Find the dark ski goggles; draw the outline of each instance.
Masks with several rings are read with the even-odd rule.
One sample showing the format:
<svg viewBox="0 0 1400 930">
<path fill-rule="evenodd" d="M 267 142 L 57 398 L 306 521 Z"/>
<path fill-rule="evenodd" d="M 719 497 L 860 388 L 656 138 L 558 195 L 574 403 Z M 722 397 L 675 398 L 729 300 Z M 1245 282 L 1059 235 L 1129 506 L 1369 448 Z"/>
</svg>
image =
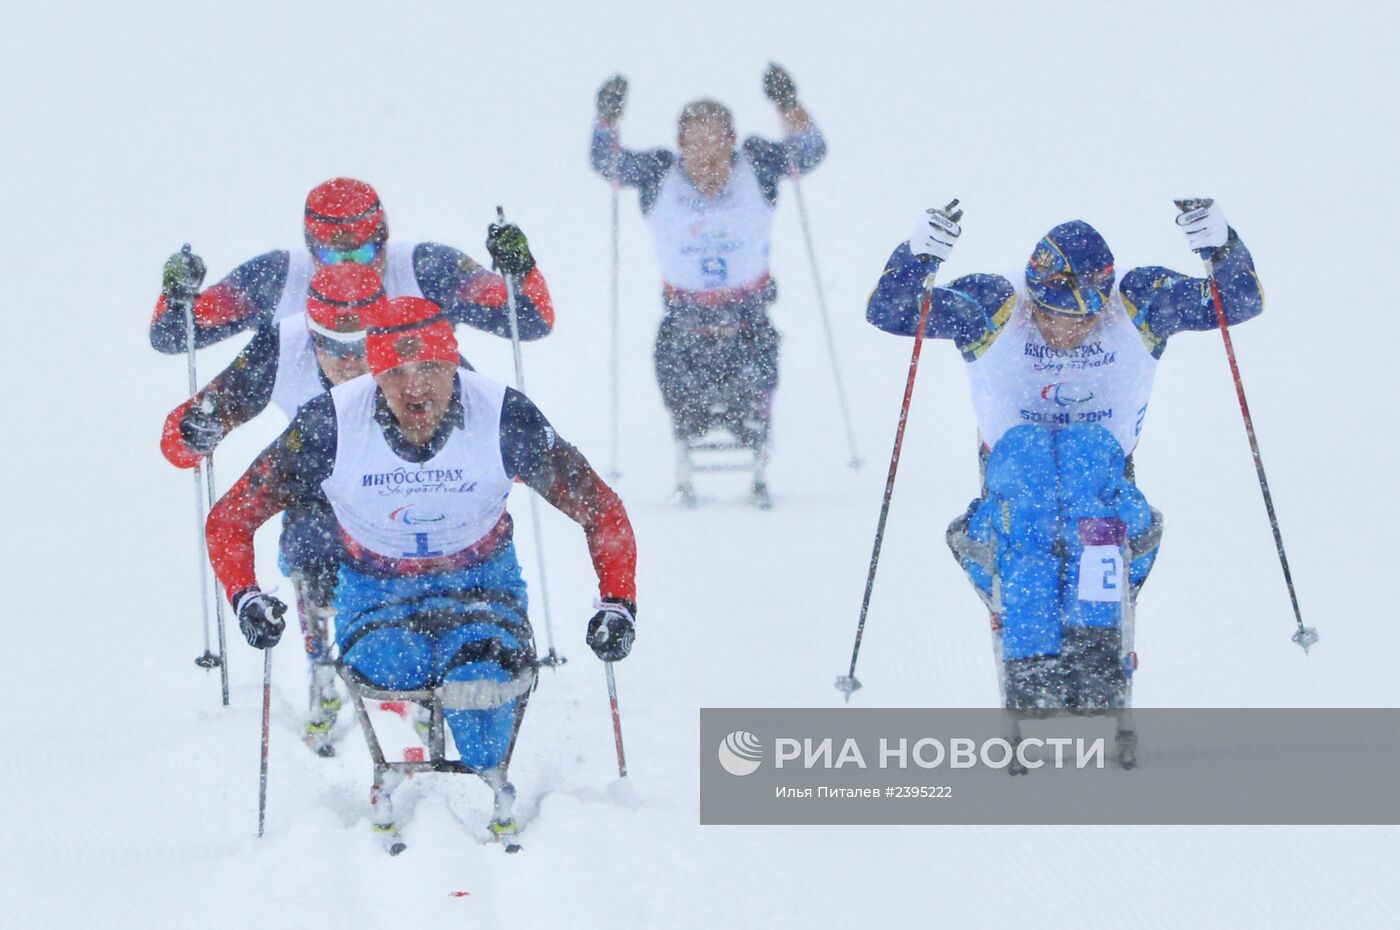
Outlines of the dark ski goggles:
<svg viewBox="0 0 1400 930">
<path fill-rule="evenodd" d="M 364 358 L 366 354 L 366 341 L 363 333 L 358 334 L 360 338 L 351 340 L 333 339 L 312 331 L 311 336 L 313 347 L 319 352 L 323 352 L 338 359 L 351 358 Z"/>
</svg>

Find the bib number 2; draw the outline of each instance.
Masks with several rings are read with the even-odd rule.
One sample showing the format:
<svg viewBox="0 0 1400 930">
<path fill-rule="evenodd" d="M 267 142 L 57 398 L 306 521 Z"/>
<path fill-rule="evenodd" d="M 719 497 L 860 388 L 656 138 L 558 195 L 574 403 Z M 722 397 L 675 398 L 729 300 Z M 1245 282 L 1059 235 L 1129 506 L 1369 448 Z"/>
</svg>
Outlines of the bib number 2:
<svg viewBox="0 0 1400 930">
<path fill-rule="evenodd" d="M 1119 520 L 1085 518 L 1080 521 L 1079 530 L 1083 550 L 1079 560 L 1078 597 L 1080 601 L 1101 602 L 1117 602 L 1122 599 L 1126 576 L 1122 546 L 1125 528 Z"/>
<path fill-rule="evenodd" d="M 1098 602 L 1116 602 L 1122 599 L 1123 568 L 1121 550 L 1114 546 L 1091 546 L 1085 548 L 1080 558 L 1078 596 L 1080 600 Z"/>
</svg>

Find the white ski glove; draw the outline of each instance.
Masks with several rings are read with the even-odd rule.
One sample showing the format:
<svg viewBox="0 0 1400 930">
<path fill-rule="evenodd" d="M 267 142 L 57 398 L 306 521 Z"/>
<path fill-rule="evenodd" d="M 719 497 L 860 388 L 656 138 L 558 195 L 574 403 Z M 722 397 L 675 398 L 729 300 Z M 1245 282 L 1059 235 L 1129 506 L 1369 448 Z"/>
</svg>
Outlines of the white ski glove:
<svg viewBox="0 0 1400 930">
<path fill-rule="evenodd" d="M 909 243 L 911 253 L 917 256 L 927 256 L 943 261 L 947 259 L 961 231 L 956 219 L 961 216 L 961 211 L 955 211 L 957 201 L 955 200 L 941 210 L 933 208 L 926 209 L 921 215 Z"/>
<path fill-rule="evenodd" d="M 1215 248 L 1225 245 L 1228 239 L 1228 223 L 1220 207 L 1210 198 L 1191 200 L 1177 200 L 1177 205 L 1182 211 L 1176 219 L 1176 224 L 1181 228 L 1190 249 L 1197 251 L 1209 248 Z"/>
</svg>

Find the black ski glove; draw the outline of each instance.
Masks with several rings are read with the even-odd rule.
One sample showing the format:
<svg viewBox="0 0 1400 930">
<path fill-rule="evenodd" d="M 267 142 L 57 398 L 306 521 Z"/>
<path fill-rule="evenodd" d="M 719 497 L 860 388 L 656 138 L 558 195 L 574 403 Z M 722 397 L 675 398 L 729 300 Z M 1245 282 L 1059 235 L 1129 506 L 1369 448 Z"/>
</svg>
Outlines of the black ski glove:
<svg viewBox="0 0 1400 930">
<path fill-rule="evenodd" d="M 626 78 L 618 74 L 609 78 L 599 89 L 597 93 L 596 104 L 597 117 L 599 121 L 610 122 L 620 118 L 622 114 L 628 88 L 628 84 Z"/>
<path fill-rule="evenodd" d="M 181 251 L 170 256 L 163 267 L 162 292 L 169 302 L 178 301 L 191 301 L 198 297 L 199 291 L 206 273 L 206 268 L 202 259 L 191 252 L 190 248 L 187 244 Z"/>
<path fill-rule="evenodd" d="M 771 62 L 763 75 L 763 87 L 765 95 L 782 111 L 788 111 L 797 105 L 797 99 L 795 85 L 789 73 L 779 65 Z"/>
<path fill-rule="evenodd" d="M 513 224 L 493 224 L 489 227 L 486 247 L 499 271 L 505 274 L 523 276 L 529 273 L 535 266 L 535 261 L 530 251 L 526 236 L 520 228 Z"/>
<path fill-rule="evenodd" d="M 278 599 L 262 592 L 256 587 L 248 587 L 235 596 L 234 603 L 241 631 L 252 648 L 267 649 L 277 645 L 286 625 L 281 619 L 287 609 L 286 605 Z"/>
<path fill-rule="evenodd" d="M 209 454 L 213 452 L 223 437 L 222 424 L 211 403 L 206 398 L 205 405 L 192 405 L 180 419 L 179 428 L 181 437 L 185 445 L 192 451 L 202 454 Z M 204 409 L 206 404 L 210 409 Z"/>
<path fill-rule="evenodd" d="M 601 609 L 589 620 L 586 639 L 587 643 L 601 660 L 609 662 L 620 661 L 628 655 L 635 638 L 635 605 L 620 599 L 607 599 L 600 604 Z"/>
</svg>

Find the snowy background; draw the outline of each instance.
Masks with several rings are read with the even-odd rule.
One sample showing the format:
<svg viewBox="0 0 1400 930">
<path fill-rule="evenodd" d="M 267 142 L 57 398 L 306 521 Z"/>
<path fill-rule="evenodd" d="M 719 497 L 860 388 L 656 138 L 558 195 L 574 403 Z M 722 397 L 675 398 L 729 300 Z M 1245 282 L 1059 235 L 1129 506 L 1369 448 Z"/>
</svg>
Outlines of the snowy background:
<svg viewBox="0 0 1400 930">
<path fill-rule="evenodd" d="M 368 926 L 412 922 L 479 927 L 927 926 L 1395 927 L 1400 834 L 1395 828 L 701 828 L 698 824 L 698 709 L 703 706 L 830 706 L 847 660 L 910 346 L 863 323 L 863 301 L 917 209 L 958 195 L 968 211 L 949 274 L 1015 268 L 1050 225 L 1078 216 L 1099 226 L 1125 269 L 1146 262 L 1197 271 L 1173 223 L 1172 196 L 1214 195 L 1255 254 L 1268 297 L 1266 315 L 1237 332 L 1236 343 L 1306 617 L 1324 637 L 1308 660 L 1287 639 L 1293 625 L 1218 336 L 1179 336 L 1166 354 L 1137 462 L 1140 486 L 1169 519 L 1165 548 L 1139 610 L 1140 706 L 1396 706 L 1395 467 L 1392 319 L 1399 13 L 1379 3 L 642 4 L 601 1 L 584 4 L 29 4 L 9 11 L 0 55 L 5 322 L 4 597 L 0 925 L 19 928 Z M 769 514 L 751 510 L 740 478 L 705 480 L 699 513 L 669 507 L 673 457 L 649 353 L 659 315 L 657 272 L 632 194 L 623 198 L 623 495 L 640 537 L 640 641 L 617 674 L 632 778 L 617 785 L 602 669 L 581 641 L 594 587 L 581 533 L 552 511 L 544 520 L 556 638 L 572 661 L 537 691 L 514 758 L 526 852 L 513 858 L 483 844 L 489 792 L 477 783 L 427 776 L 406 786 L 408 853 L 389 860 L 366 827 L 369 761 L 347 708 L 334 761 L 316 758 L 298 742 L 305 667 L 294 638 L 276 652 L 269 836 L 255 840 L 260 660 L 230 628 L 232 708 L 220 709 L 217 679 L 190 664 L 200 649 L 189 480 L 158 455 L 160 421 L 185 394 L 185 360 L 153 354 L 145 334 L 164 256 L 190 240 L 217 279 L 246 257 L 299 242 L 301 202 L 311 185 L 344 173 L 376 184 L 397 238 L 453 243 L 478 257 L 497 203 L 527 231 L 559 308 L 555 335 L 525 349 L 531 395 L 600 468 L 607 466 L 607 185 L 588 172 L 586 151 L 595 87 L 616 70 L 633 80 L 622 136 L 630 146 L 670 145 L 681 104 L 711 94 L 734 107 L 741 134 L 778 132 L 758 79 L 770 58 L 789 67 L 832 152 L 804 187 L 867 468 L 850 472 L 791 190 L 784 191 L 775 228 L 776 323 L 785 335 Z M 942 545 L 943 526 L 976 492 L 975 430 L 959 356 L 943 343 L 926 352 L 860 668 L 862 706 L 989 706 L 997 699 L 985 617 Z M 283 425 L 271 412 L 220 449 L 224 486 Z M 509 377 L 508 345 L 463 331 L 464 349 L 481 369 Z M 258 538 L 265 586 L 277 583 L 272 529 Z M 202 380 L 233 356 L 237 340 L 200 355 Z M 521 557 L 535 578 L 528 520 L 521 520 Z"/>
</svg>

